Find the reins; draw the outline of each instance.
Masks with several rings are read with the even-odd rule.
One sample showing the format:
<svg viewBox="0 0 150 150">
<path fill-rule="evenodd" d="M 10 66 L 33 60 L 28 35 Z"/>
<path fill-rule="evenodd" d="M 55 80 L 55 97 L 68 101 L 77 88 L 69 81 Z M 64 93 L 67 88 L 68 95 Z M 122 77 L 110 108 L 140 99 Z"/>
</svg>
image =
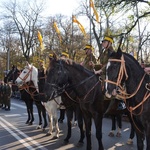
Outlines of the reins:
<svg viewBox="0 0 150 150">
<path fill-rule="evenodd" d="M 106 80 L 104 81 L 112 84 L 114 84 L 120 88 L 119 91 L 121 94 L 119 94 L 116 96 L 122 99 L 126 102 L 126 99 L 129 99 L 136 95 L 140 88 L 142 84 L 146 74 L 145 72 L 141 80 L 140 81 L 140 82 L 135 91 L 131 94 L 126 93 L 126 91 L 125 91 L 123 86 L 121 85 L 121 81 L 125 73 L 126 79 L 127 81 L 128 77 L 125 65 L 125 61 L 123 55 L 122 55 L 121 59 L 109 59 L 108 61 L 120 62 L 121 63 L 119 73 L 117 80 L 117 82 L 114 82 L 110 80 Z M 137 106 L 139 107 L 139 106 L 143 104 L 141 103 L 140 102 Z M 144 101 L 145 103 L 145 99 L 143 99 L 142 102 Z M 135 109 L 137 108 L 135 105 Z M 148 98 L 147 95 L 146 97 Z M 149 97 L 149 94 L 148 95 Z"/>
<path fill-rule="evenodd" d="M 86 95 L 82 97 L 84 98 L 81 98 L 77 97 L 78 100 L 80 100 L 80 102 L 78 102 L 70 96 L 66 90 L 65 91 L 66 96 L 67 95 L 69 99 L 73 101 L 73 102 L 80 103 L 85 100 L 92 90 L 96 87 L 99 82 L 101 82 L 100 77 L 99 79 L 94 85 L 86 94 Z M 86 100 L 86 104 L 87 103 L 91 100 L 87 101 Z M 83 81 L 82 83 L 84 83 Z M 85 102 L 84 102 L 84 103 L 85 103 Z"/>
<path fill-rule="evenodd" d="M 121 63 L 119 73 L 117 80 L 117 82 L 114 82 L 110 80 L 106 80 L 104 81 L 115 85 L 119 87 L 120 88 L 119 91 L 121 94 L 121 95 L 119 94 L 116 96 L 124 100 L 125 103 L 127 108 L 131 115 L 131 117 L 133 121 L 133 122 L 137 129 L 141 132 L 140 130 L 135 123 L 133 119 L 133 114 L 138 116 L 139 115 L 142 113 L 143 109 L 143 104 L 150 96 L 150 91 L 149 93 L 150 89 L 148 87 L 148 82 L 145 86 L 146 90 L 147 90 L 144 96 L 142 101 L 140 103 L 133 107 L 129 106 L 131 107 L 127 107 L 126 100 L 127 99 L 129 99 L 135 96 L 139 90 L 144 80 L 146 74 L 145 72 L 137 87 L 135 91 L 131 94 L 126 93 L 126 92 L 121 84 L 121 79 L 122 81 L 124 74 L 126 77 L 126 81 L 128 78 L 128 77 L 125 65 L 125 61 L 123 55 L 122 56 L 120 60 L 118 59 L 110 59 L 107 61 L 112 62 L 110 61 L 119 62 Z M 133 111 L 140 107 L 141 105 L 141 109 L 139 113 L 137 114 L 133 113 Z"/>
</svg>

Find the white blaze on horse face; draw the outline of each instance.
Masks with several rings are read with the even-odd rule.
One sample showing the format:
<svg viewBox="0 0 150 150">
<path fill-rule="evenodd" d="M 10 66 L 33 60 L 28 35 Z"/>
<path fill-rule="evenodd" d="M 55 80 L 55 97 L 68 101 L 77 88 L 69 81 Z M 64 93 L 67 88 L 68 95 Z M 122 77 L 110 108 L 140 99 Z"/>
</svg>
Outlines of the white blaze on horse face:
<svg viewBox="0 0 150 150">
<path fill-rule="evenodd" d="M 108 69 L 111 63 L 109 62 L 108 61 L 106 68 L 106 70 Z M 105 88 L 107 91 L 108 84 L 106 81 Z M 108 80 L 108 76 L 107 71 L 106 72 L 106 80 Z"/>
<path fill-rule="evenodd" d="M 109 98 L 111 98 L 111 96 L 108 92 L 107 88 L 108 86 L 108 82 L 106 82 L 105 85 L 106 93 L 105 91 L 105 96 Z M 108 61 L 106 68 L 106 70 L 108 69 L 111 63 L 109 62 Z M 108 80 L 108 76 L 107 71 L 106 72 L 106 80 Z"/>
<path fill-rule="evenodd" d="M 38 84 L 38 69 L 34 66 L 32 66 L 32 80 L 34 84 L 34 85 L 36 88 L 39 93 Z"/>
<path fill-rule="evenodd" d="M 16 78 L 16 83 L 21 86 L 22 85 L 25 83 L 30 82 L 28 81 L 33 81 L 35 88 L 36 86 L 37 91 L 39 91 L 38 88 L 38 69 L 35 67 L 29 64 L 25 67 L 25 68 L 21 73 L 17 79 Z"/>
</svg>

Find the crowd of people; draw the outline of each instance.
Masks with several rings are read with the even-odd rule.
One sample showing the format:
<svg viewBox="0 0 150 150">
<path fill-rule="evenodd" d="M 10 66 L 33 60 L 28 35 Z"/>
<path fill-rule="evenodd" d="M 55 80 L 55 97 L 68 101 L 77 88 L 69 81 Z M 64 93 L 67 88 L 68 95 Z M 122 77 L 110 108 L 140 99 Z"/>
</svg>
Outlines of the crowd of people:
<svg viewBox="0 0 150 150">
<path fill-rule="evenodd" d="M 7 111 L 10 111 L 11 104 L 10 100 L 11 101 L 12 90 L 11 89 L 11 84 L 7 83 L 5 83 L 2 81 L 1 80 L 0 87 L 0 108 L 1 108 Z"/>
</svg>

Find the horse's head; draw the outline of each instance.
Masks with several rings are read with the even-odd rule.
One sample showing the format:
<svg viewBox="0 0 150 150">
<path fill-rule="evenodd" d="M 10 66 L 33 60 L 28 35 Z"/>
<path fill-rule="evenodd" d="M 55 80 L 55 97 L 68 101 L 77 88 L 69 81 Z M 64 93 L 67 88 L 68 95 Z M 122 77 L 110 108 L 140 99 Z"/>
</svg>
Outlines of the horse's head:
<svg viewBox="0 0 150 150">
<path fill-rule="evenodd" d="M 109 98 L 111 98 L 112 94 L 114 96 L 116 96 L 117 92 L 117 90 L 122 83 L 124 81 L 122 81 L 124 77 L 123 71 L 125 71 L 120 69 L 124 69 L 126 68 L 121 68 L 121 66 L 125 63 L 122 57 L 123 57 L 123 55 L 120 49 L 116 52 L 113 52 L 110 57 L 107 64 L 106 69 L 106 77 L 105 88 L 106 92 L 105 95 Z"/>
<path fill-rule="evenodd" d="M 46 95 L 51 99 L 55 98 L 56 97 L 62 93 L 64 91 L 68 84 L 69 74 L 67 73 L 67 69 L 64 64 L 66 64 L 65 60 L 59 59 L 52 57 L 54 58 L 50 58 L 50 62 L 49 67 L 47 73 L 47 77 L 45 85 L 45 90 L 44 90 Z"/>
<path fill-rule="evenodd" d="M 14 83 L 18 76 L 19 76 L 20 72 L 20 69 L 19 71 L 17 67 L 13 67 L 9 72 L 5 78 L 4 81 L 5 83 L 10 82 Z"/>
<path fill-rule="evenodd" d="M 27 62 L 25 67 L 23 71 L 22 71 L 18 77 L 15 82 L 18 86 L 22 86 L 24 84 L 28 82 L 33 81 L 33 82 L 36 88 L 37 87 L 38 87 L 37 83 L 38 81 L 38 69 L 34 66 L 31 64 L 30 64 Z"/>
</svg>

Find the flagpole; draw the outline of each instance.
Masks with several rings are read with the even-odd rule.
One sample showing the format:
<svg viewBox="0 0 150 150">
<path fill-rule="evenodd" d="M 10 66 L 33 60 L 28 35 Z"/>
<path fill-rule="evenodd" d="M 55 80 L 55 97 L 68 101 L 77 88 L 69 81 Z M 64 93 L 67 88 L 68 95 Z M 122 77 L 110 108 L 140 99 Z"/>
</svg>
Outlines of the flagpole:
<svg viewBox="0 0 150 150">
<path fill-rule="evenodd" d="M 91 36 L 91 11 L 90 0 L 89 1 L 89 5 L 90 17 L 90 45 L 92 45 Z"/>
<path fill-rule="evenodd" d="M 71 40 L 71 47 L 72 53 L 73 51 L 73 28 L 74 30 L 73 25 L 73 13 L 72 15 L 72 19 L 71 17 L 72 23 L 71 21 L 72 25 L 72 29 Z M 74 57 L 74 53 L 73 52 L 73 57 Z"/>
</svg>

